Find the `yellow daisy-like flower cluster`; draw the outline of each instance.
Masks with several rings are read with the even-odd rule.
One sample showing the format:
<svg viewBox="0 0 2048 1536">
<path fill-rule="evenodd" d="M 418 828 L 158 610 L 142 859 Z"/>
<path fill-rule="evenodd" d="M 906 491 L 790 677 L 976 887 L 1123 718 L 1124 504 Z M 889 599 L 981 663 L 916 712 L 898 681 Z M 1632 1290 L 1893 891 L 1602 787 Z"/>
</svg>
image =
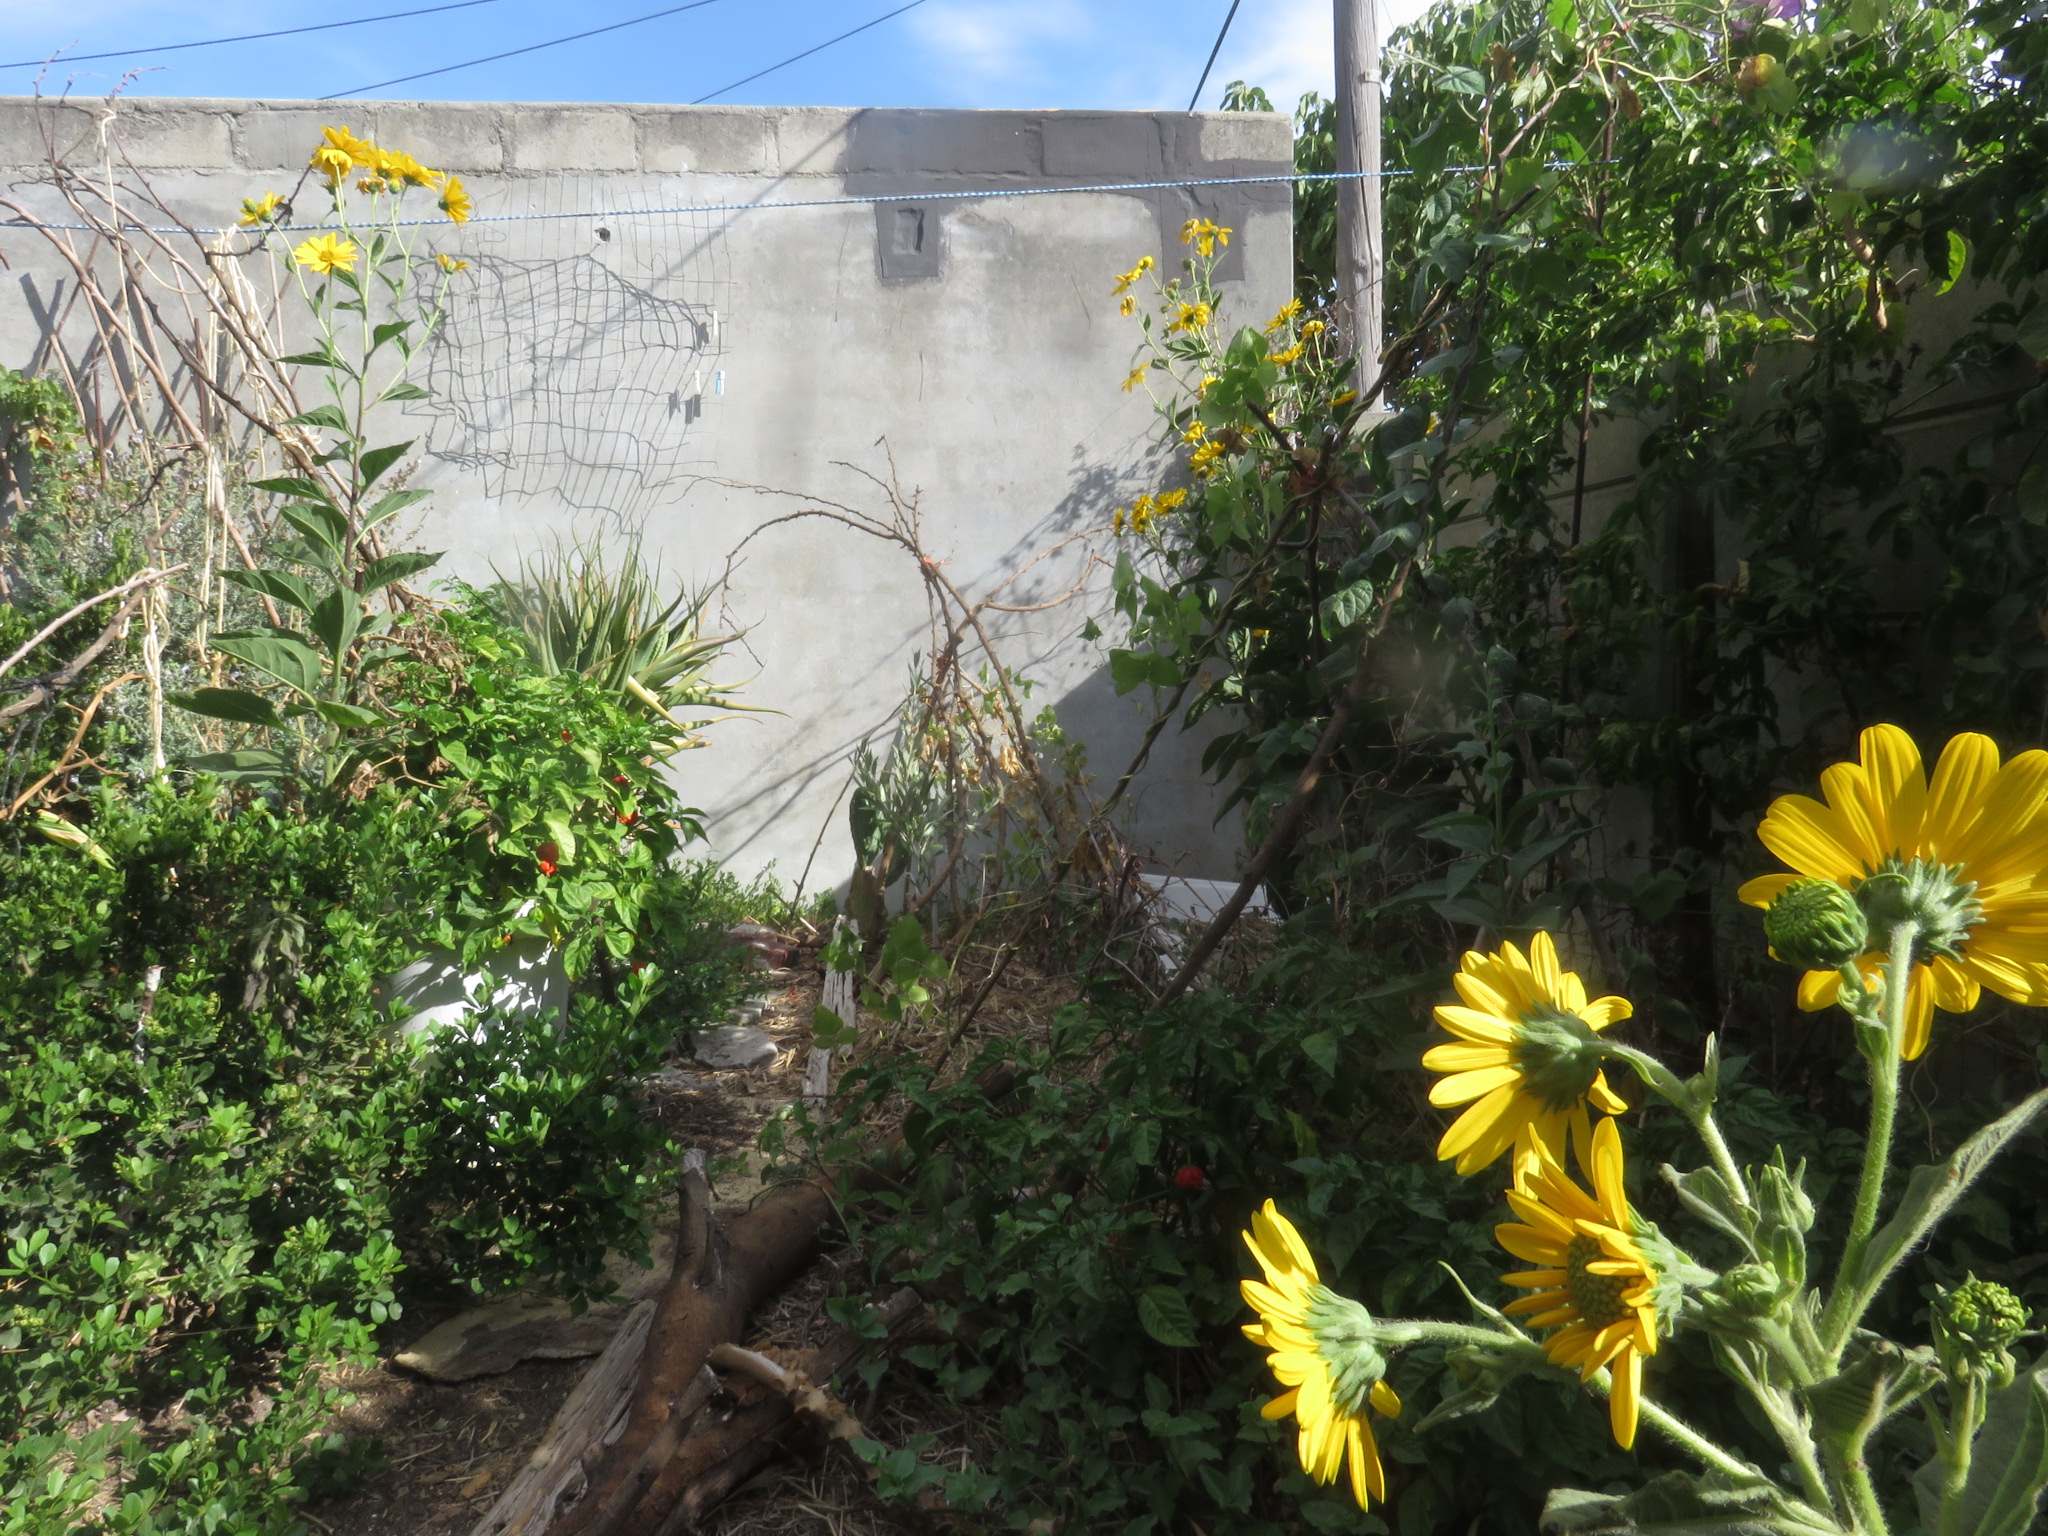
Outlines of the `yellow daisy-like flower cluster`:
<svg viewBox="0 0 2048 1536">
<path fill-rule="evenodd" d="M 1121 386 L 1124 392 L 1132 392 L 1144 381 L 1147 370 L 1147 365 L 1141 364 L 1134 367 Z"/>
<path fill-rule="evenodd" d="M 1302 341 L 1296 341 L 1292 346 L 1282 350 L 1269 353 L 1270 360 L 1277 365 L 1284 366 L 1291 365 L 1300 360 L 1306 347 Z"/>
<path fill-rule="evenodd" d="M 1117 277 L 1112 295 L 1120 298 L 1120 314 L 1126 318 L 1135 312 L 1136 299 L 1130 291 L 1137 281 L 1155 266 L 1154 258 L 1148 255 L 1141 257 L 1133 267 Z"/>
<path fill-rule="evenodd" d="M 1345 1324 L 1363 1312 L 1322 1287 L 1314 1261 L 1295 1228 L 1268 1199 L 1243 1238 L 1266 1279 L 1241 1281 L 1241 1295 L 1259 1315 L 1258 1323 L 1243 1325 L 1244 1336 L 1269 1351 L 1267 1363 L 1285 1390 L 1260 1410 L 1268 1421 L 1294 1415 L 1298 1425 L 1297 1454 L 1302 1468 L 1319 1484 L 1330 1484 L 1345 1469 L 1358 1506 L 1385 1499 L 1385 1478 L 1367 1408 L 1392 1419 L 1401 1412 L 1401 1399 L 1382 1378 L 1384 1361 Z"/>
<path fill-rule="evenodd" d="M 1208 437 L 1208 427 L 1198 419 L 1193 419 L 1181 434 L 1181 442 L 1190 446 L 1202 443 Z"/>
<path fill-rule="evenodd" d="M 309 163 L 327 179 L 330 187 L 339 188 L 350 175 L 361 172 L 355 185 L 365 194 L 400 193 L 411 187 L 442 188 L 438 204 L 454 223 L 467 222 L 473 206 L 458 177 L 427 168 L 409 153 L 383 149 L 345 127 L 323 127 L 321 141 L 314 149 Z"/>
<path fill-rule="evenodd" d="M 1265 326 L 1264 334 L 1270 337 L 1276 335 L 1289 325 L 1304 311 L 1300 299 L 1296 298 L 1288 301 Z"/>
<path fill-rule="evenodd" d="M 2001 764 L 1998 747 L 1986 736 L 1966 732 L 1951 739 L 1929 778 L 1912 737 L 1888 723 L 1863 731 L 1858 763 L 1836 763 L 1820 775 L 1824 801 L 1792 794 L 1775 799 L 1758 831 L 1763 844 L 1795 872 L 1761 876 L 1740 888 L 1741 900 L 1765 908 L 1803 878 L 1833 882 L 1874 908 L 1870 942 L 1881 945 L 1889 935 L 1882 918 L 1888 905 L 1923 918 L 1911 973 L 1902 1056 L 1916 1059 L 1929 1045 L 1934 1010 L 1959 1013 L 1975 1008 L 1985 987 L 2023 1006 L 2048 1007 L 2048 752 L 2028 750 Z M 1837 970 L 1808 970 L 1801 979 L 1797 1000 L 1804 1011 L 1821 1010 L 1837 1001 L 1843 979 Z M 1872 983 L 1890 958 L 1875 948 L 1854 962 Z"/>
<path fill-rule="evenodd" d="M 1181 243 L 1193 247 L 1198 255 L 1205 258 L 1213 256 L 1220 247 L 1227 247 L 1233 230 L 1203 218 L 1196 218 L 1185 221 L 1180 232 Z"/>
<path fill-rule="evenodd" d="M 1127 530 L 1143 535 L 1149 531 L 1153 524 L 1185 504 L 1188 494 L 1184 487 L 1155 495 L 1140 494 L 1129 509 L 1118 509 L 1113 518 L 1113 529 L 1118 535 Z"/>
<path fill-rule="evenodd" d="M 1505 1283 L 1534 1292 L 1508 1305 L 1508 1313 L 1527 1316 L 1531 1327 L 1557 1329 L 1544 1344 L 1547 1357 L 1558 1365 L 1577 1368 L 1585 1381 L 1603 1367 L 1610 1368 L 1609 1413 L 1614 1439 L 1625 1450 L 1632 1446 L 1638 1424 L 1643 1358 L 1656 1352 L 1658 1320 L 1654 1297 L 1658 1274 L 1636 1239 L 1634 1218 L 1625 1194 L 1623 1152 L 1615 1120 L 1603 1119 L 1593 1135 L 1589 1159 L 1594 1193 L 1585 1192 L 1540 1143 L 1533 1143 L 1534 1156 L 1523 1162 L 1506 1197 L 1521 1222 L 1498 1225 L 1495 1236 L 1510 1253 L 1537 1267 L 1504 1276 Z"/>
<path fill-rule="evenodd" d="M 1221 441 L 1211 439 L 1202 443 L 1191 457 L 1190 470 L 1199 477 L 1207 479 L 1221 472 L 1220 461 L 1226 456 L 1227 448 Z"/>
<path fill-rule="evenodd" d="M 438 200 L 438 206 L 445 212 L 452 222 L 459 225 L 467 222 L 472 214 L 474 205 L 459 176 L 451 175 L 446 177 L 441 196 Z"/>
<path fill-rule="evenodd" d="M 1169 335 L 1183 332 L 1192 333 L 1208 327 L 1214 319 L 1213 311 L 1209 303 L 1198 301 L 1184 301 L 1178 305 L 1173 318 L 1166 327 Z"/>
<path fill-rule="evenodd" d="M 252 227 L 273 222 L 278 216 L 280 209 L 284 207 L 284 199 L 274 191 L 268 191 L 259 199 L 243 199 L 239 221 L 241 227 Z"/>
<path fill-rule="evenodd" d="M 1447 1074 L 1430 1091 L 1431 1102 L 1440 1106 L 1469 1105 L 1440 1140 L 1438 1158 L 1454 1159 L 1460 1175 L 1476 1174 L 1514 1146 L 1526 1126 L 1537 1144 L 1562 1163 L 1567 1130 L 1575 1130 L 1582 1148 L 1590 1137 L 1587 1102 L 1611 1116 L 1627 1107 L 1605 1082 L 1597 1034 L 1633 1014 L 1629 1001 L 1615 995 L 1589 1000 L 1580 976 L 1562 968 L 1552 936 L 1538 931 L 1526 954 L 1510 941 L 1492 953 L 1468 952 L 1453 983 L 1462 1003 L 1436 1007 L 1435 1019 L 1457 1041 L 1433 1048 L 1422 1058 L 1424 1067 Z"/>
<path fill-rule="evenodd" d="M 294 258 L 298 264 L 323 276 L 352 271 L 360 252 L 352 242 L 332 232 L 312 237 L 295 248 Z"/>
</svg>

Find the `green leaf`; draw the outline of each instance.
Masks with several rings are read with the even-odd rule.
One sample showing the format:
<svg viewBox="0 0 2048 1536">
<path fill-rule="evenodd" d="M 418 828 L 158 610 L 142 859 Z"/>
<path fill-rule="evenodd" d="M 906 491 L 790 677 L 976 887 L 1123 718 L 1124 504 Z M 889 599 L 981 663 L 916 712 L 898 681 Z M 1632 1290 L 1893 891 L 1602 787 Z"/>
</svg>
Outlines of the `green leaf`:
<svg viewBox="0 0 2048 1536">
<path fill-rule="evenodd" d="M 376 526 L 406 508 L 430 497 L 431 491 L 415 489 L 407 489 L 390 493 L 380 499 L 364 514 L 362 526 L 366 530 Z"/>
<path fill-rule="evenodd" d="M 346 434 L 351 432 L 350 424 L 339 406 L 334 404 L 326 404 L 314 408 L 289 419 L 287 424 L 322 427 Z"/>
<path fill-rule="evenodd" d="M 557 864 L 566 865 L 574 862 L 577 844 L 575 835 L 566 817 L 559 812 L 546 815 L 541 819 L 557 844 L 558 852 Z"/>
<path fill-rule="evenodd" d="M 1954 230 L 1949 230 L 1945 241 L 1947 265 L 1946 274 L 1935 291 L 1938 296 L 1951 291 L 1961 279 L 1966 270 L 1968 262 L 1968 246 L 1963 236 Z"/>
<path fill-rule="evenodd" d="M 362 572 L 364 591 L 379 590 L 437 564 L 442 557 L 441 552 L 403 552 L 378 558 L 367 563 Z"/>
<path fill-rule="evenodd" d="M 2048 360 L 2048 300 L 2036 304 L 2017 323 L 2016 339 L 2020 347 L 2038 361 Z"/>
<path fill-rule="evenodd" d="M 851 1045 L 858 1040 L 858 1030 L 848 1025 L 834 1010 L 821 1006 L 814 1009 L 812 1024 L 813 1041 L 816 1046 L 829 1049 Z"/>
<path fill-rule="evenodd" d="M 1775 1490 L 1765 1481 L 1739 1482 L 1716 1473 L 1701 1477 L 1677 1471 L 1658 1476 L 1631 1493 L 1616 1495 L 1571 1488 L 1554 1488 L 1539 1519 L 1543 1536 L 1665 1536 L 1772 1536 L 1778 1529 Z"/>
<path fill-rule="evenodd" d="M 362 729 L 381 723 L 384 718 L 372 709 L 329 700 L 319 700 L 314 703 L 313 708 L 321 718 L 343 730 Z"/>
<path fill-rule="evenodd" d="M 275 359 L 276 363 L 295 366 L 347 368 L 337 352 L 330 346 L 322 350 L 285 355 Z"/>
<path fill-rule="evenodd" d="M 167 701 L 178 707 L 200 715 L 260 726 L 278 727 L 284 724 L 270 700 L 258 694 L 241 690 L 204 687 L 185 693 L 165 694 Z"/>
<path fill-rule="evenodd" d="M 214 649 L 254 667 L 312 700 L 322 693 L 326 670 L 323 660 L 313 648 L 287 631 L 252 631 L 221 632 L 213 638 Z"/>
<path fill-rule="evenodd" d="M 1115 690 L 1120 696 L 1146 684 L 1159 688 L 1174 688 L 1180 683 L 1180 671 L 1170 655 L 1163 653 L 1113 649 L 1110 653 L 1111 678 Z"/>
<path fill-rule="evenodd" d="M 1327 1073 L 1334 1077 L 1341 1057 L 1341 1044 L 1333 1033 L 1323 1032 L 1304 1037 L 1299 1043 L 1303 1054 L 1307 1056 Z"/>
<path fill-rule="evenodd" d="M 251 571 L 223 570 L 219 573 L 222 580 L 308 613 L 316 606 L 317 600 L 301 578 L 284 571 L 264 569 Z"/>
<path fill-rule="evenodd" d="M 252 488 L 291 498 L 313 502 L 331 508 L 332 502 L 325 488 L 316 480 L 295 476 L 280 476 L 249 482 Z"/>
<path fill-rule="evenodd" d="M 392 384 L 378 399 L 385 402 L 397 402 L 427 399 L 431 398 L 430 392 L 420 386 L 406 382 Z"/>
<path fill-rule="evenodd" d="M 1353 582 L 1324 599 L 1321 608 L 1324 635 L 1333 637 L 1368 616 L 1373 609 L 1376 592 L 1375 584 L 1366 578 Z"/>
<path fill-rule="evenodd" d="M 1440 88 L 1457 94 L 1478 96 L 1486 94 L 1487 84 L 1485 77 L 1479 70 L 1466 66 L 1450 66 L 1438 78 L 1437 83 Z"/>
<path fill-rule="evenodd" d="M 1132 1158 L 1138 1164 L 1148 1166 L 1156 1161 L 1163 1131 L 1157 1119 L 1146 1118 L 1138 1120 L 1132 1125 L 1129 1144 Z"/>
<path fill-rule="evenodd" d="M 1178 1290 L 1170 1286 L 1151 1286 L 1140 1295 L 1138 1306 L 1140 1322 L 1150 1336 L 1161 1344 L 1183 1348 L 1194 1347 L 1197 1343 L 1195 1321 L 1186 1301 Z"/>
<path fill-rule="evenodd" d="M 1872 1237 L 1857 1273 L 1842 1275 L 1840 1283 L 1850 1286 L 1854 1295 L 1872 1296 L 1889 1273 L 1955 1205 L 2001 1151 L 2048 1106 L 2048 1088 L 2023 1100 L 2016 1108 L 1971 1136 L 1942 1163 L 1915 1168 L 1891 1220 Z"/>
<path fill-rule="evenodd" d="M 339 564 L 348 539 L 347 520 L 341 513 L 326 505 L 286 503 L 279 508 L 279 515 L 323 553 L 330 563 Z"/>
<path fill-rule="evenodd" d="M 414 439 L 402 443 L 387 445 L 365 452 L 359 461 L 360 488 L 366 490 L 372 485 L 412 447 Z"/>
<path fill-rule="evenodd" d="M 268 782 L 293 776 L 293 763 L 284 753 L 271 749 L 243 749 L 234 751 L 196 756 L 184 765 L 196 772 L 206 773 L 225 780 L 244 782 Z"/>
<path fill-rule="evenodd" d="M 323 644 L 338 668 L 357 637 L 363 616 L 361 600 L 355 592 L 338 586 L 319 602 L 310 618 L 310 627 Z"/>
</svg>

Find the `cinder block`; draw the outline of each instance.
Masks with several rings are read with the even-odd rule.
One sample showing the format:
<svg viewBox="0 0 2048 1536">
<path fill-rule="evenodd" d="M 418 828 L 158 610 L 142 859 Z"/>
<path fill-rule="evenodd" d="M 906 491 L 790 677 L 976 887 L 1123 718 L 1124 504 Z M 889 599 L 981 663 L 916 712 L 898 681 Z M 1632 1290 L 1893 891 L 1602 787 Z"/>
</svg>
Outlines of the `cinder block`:
<svg viewBox="0 0 2048 1536">
<path fill-rule="evenodd" d="M 854 123 L 848 166 L 850 172 L 921 173 L 1035 176 L 1042 168 L 1038 114 L 923 110 L 866 110 Z"/>
<path fill-rule="evenodd" d="M 537 171 L 613 171 L 637 169 L 638 156 L 633 116 L 623 109 L 569 106 L 555 106 L 515 110 L 507 115 L 505 126 L 508 143 L 507 169 Z"/>
<path fill-rule="evenodd" d="M 343 126 L 360 135 L 374 138 L 374 126 L 365 108 L 352 104 L 338 104 L 330 108 L 273 108 L 254 106 L 235 115 L 235 134 L 239 164 L 253 170 L 296 170 L 306 166 L 325 126 Z"/>
<path fill-rule="evenodd" d="M 803 107 L 783 109 L 773 114 L 773 129 L 775 136 L 775 170 L 784 175 L 819 174 L 843 174 L 848 168 L 855 125 L 863 113 L 851 109 Z"/>
<path fill-rule="evenodd" d="M 1109 180 L 1140 179 L 1159 176 L 1164 164 L 1158 118 L 1146 113 L 1082 114 L 1047 114 L 1042 123 L 1044 170 L 1050 175 Z"/>
<path fill-rule="evenodd" d="M 40 103 L 28 98 L 0 99 L 0 162 L 10 167 L 41 166 L 53 151 L 59 159 L 71 161 L 97 157 L 96 114 L 83 107 Z"/>
<path fill-rule="evenodd" d="M 147 168 L 231 169 L 236 165 L 231 130 L 232 116 L 225 112 L 204 112 L 127 102 L 121 107 L 115 125 L 125 152 L 136 166 Z"/>
<path fill-rule="evenodd" d="M 695 172 L 749 174 L 773 171 L 777 156 L 774 112 L 748 107 L 643 107 L 635 110 L 641 168 L 651 172 Z"/>
<path fill-rule="evenodd" d="M 1279 113 L 1206 113 L 1199 118 L 1198 154 L 1204 162 L 1255 162 L 1292 164 L 1292 124 L 1286 116 Z"/>
<path fill-rule="evenodd" d="M 499 130 L 500 110 L 489 104 L 433 103 L 390 103 L 377 107 L 377 142 L 392 149 L 404 151 L 433 169 L 469 173 L 498 171 L 504 168 L 504 150 Z"/>
</svg>

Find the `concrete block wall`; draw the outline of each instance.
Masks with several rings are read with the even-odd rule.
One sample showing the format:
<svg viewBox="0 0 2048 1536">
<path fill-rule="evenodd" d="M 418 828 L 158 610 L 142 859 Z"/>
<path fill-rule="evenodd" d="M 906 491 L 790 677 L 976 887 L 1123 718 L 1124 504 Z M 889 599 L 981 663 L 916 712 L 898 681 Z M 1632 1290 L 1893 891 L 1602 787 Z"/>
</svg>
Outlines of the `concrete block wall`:
<svg viewBox="0 0 2048 1536">
<path fill-rule="evenodd" d="M 193 224 L 229 224 L 242 198 L 278 189 L 315 220 L 325 194 L 301 173 L 322 126 L 336 123 L 465 179 L 478 218 L 427 230 L 426 245 L 472 263 L 426 371 L 435 400 L 413 405 L 392 435 L 420 438 L 418 484 L 436 492 L 414 533 L 450 574 L 482 580 L 556 537 L 638 535 L 671 573 L 722 585 L 726 617 L 746 629 L 747 700 L 782 712 L 718 726 L 715 744 L 678 767 L 687 798 L 707 811 L 715 851 L 747 870 L 773 863 L 790 879 L 817 853 L 812 888 L 842 879 L 851 862 L 840 796 L 850 750 L 888 714 L 929 636 L 919 575 L 903 554 L 818 517 L 779 524 L 727 559 L 765 519 L 831 502 L 878 510 L 877 476 L 917 499 L 925 542 L 963 591 L 976 594 L 1160 481 L 1150 401 L 1120 390 L 1138 335 L 1110 294 L 1113 275 L 1147 253 L 1174 270 L 1182 221 L 1207 216 L 1236 230 L 1222 275 L 1230 320 L 1263 322 L 1291 291 L 1289 183 L 935 199 L 932 195 L 1287 174 L 1290 126 L 1280 115 L 925 111 L 549 104 L 346 103 L 132 99 L 112 112 L 121 152 Z M 1005 616 L 1001 643 L 1107 777 L 1119 773 L 1147 723 L 1134 700 L 1114 697 L 1101 651 L 1078 638 L 1085 617 L 1102 615 L 1104 582 L 1084 540 L 1034 568 L 1010 600 L 1029 604 L 1087 577 L 1084 597 L 1047 613 Z M 1234 821 L 1217 826 L 1196 743 L 1169 735 L 1134 801 L 1132 831 L 1162 868 L 1228 877 L 1241 854 Z M 55 210 L 33 181 L 48 148 L 98 164 L 104 107 L 0 99 L 0 170 L 18 198 Z M 44 324 L 69 279 L 38 235 L 1 226 L 0 362 L 48 362 Z"/>
</svg>

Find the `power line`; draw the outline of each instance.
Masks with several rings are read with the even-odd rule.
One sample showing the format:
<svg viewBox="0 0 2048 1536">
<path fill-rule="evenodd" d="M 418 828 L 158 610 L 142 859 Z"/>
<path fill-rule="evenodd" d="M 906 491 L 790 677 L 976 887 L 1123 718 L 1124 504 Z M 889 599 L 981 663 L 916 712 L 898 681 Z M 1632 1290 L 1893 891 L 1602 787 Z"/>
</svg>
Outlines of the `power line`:
<svg viewBox="0 0 2048 1536">
<path fill-rule="evenodd" d="M 497 0 L 454 0 L 454 2 L 401 12 L 264 32 L 167 45 L 157 45 L 85 55 L 72 56 L 63 62 L 73 63 L 189 49 L 281 37 L 409 18 L 497 2 Z M 47 58 L 0 65 L 0 69 L 36 67 L 53 62 L 61 55 L 54 54 Z"/>
<path fill-rule="evenodd" d="M 902 203 L 906 204 L 1043 195 L 1111 193 L 1189 188 L 1403 178 L 1422 174 L 1408 168 L 1369 172 L 1284 173 L 1248 176 L 956 190 L 675 206 L 470 216 L 468 224 L 616 220 L 643 217 Z M 126 224 L 119 227 L 169 235 L 211 235 L 246 232 L 242 226 L 223 227 L 149 226 Z M 1545 170 L 1587 169 L 1620 163 L 1612 159 L 1597 161 L 1548 161 Z M 1475 174 L 1495 168 L 1478 164 L 1441 167 L 1434 175 Z M 341 228 L 333 224 L 286 225 L 291 234 L 308 234 Z M 449 226 L 446 217 L 396 221 L 399 227 Z M 50 223 L 33 226 L 47 229 L 97 232 L 99 225 Z M 17 219 L 0 220 L 0 227 L 27 227 L 28 221 Z"/>
<path fill-rule="evenodd" d="M 1196 108 L 1203 90 L 1242 0 L 1232 0 L 1231 4 L 1194 92 L 1191 96 L 1188 111 L 1193 112 Z"/>
<path fill-rule="evenodd" d="M 695 99 L 691 104 L 703 104 L 740 86 L 761 78 L 869 29 L 922 4 L 925 0 L 910 0 L 910 2 L 837 36 Z"/>
<path fill-rule="evenodd" d="M 716 3 L 716 0 L 690 0 L 690 2 L 619 22 L 492 55 L 322 96 L 319 100 L 333 100 L 448 73 L 607 33 Z"/>
</svg>

